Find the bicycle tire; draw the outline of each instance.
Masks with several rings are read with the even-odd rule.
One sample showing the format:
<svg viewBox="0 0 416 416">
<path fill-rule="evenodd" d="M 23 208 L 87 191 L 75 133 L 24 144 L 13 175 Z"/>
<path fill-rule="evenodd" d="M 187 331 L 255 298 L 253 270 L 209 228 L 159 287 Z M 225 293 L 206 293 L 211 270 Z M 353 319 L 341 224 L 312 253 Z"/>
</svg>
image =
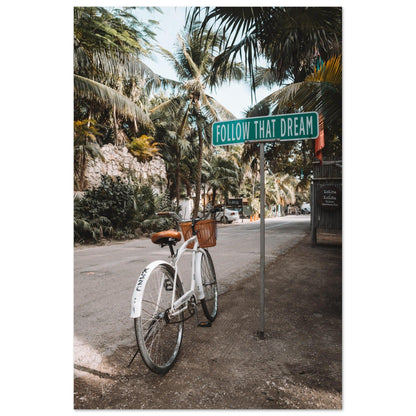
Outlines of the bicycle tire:
<svg viewBox="0 0 416 416">
<path fill-rule="evenodd" d="M 140 353 L 145 364 L 152 371 L 159 374 L 166 374 L 174 364 L 178 356 L 183 336 L 184 321 L 182 312 L 171 321 L 166 313 L 170 309 L 174 278 L 174 271 L 173 267 L 167 264 L 160 264 L 152 271 L 147 280 L 143 292 L 141 307 L 140 316 L 134 319 L 136 337 Z M 176 289 L 175 297 L 177 298 L 183 295 L 183 290 L 181 282 L 178 275 L 176 285 Z"/>
<path fill-rule="evenodd" d="M 213 322 L 217 316 L 218 308 L 218 287 L 214 265 L 210 254 L 207 249 L 202 250 L 201 267 L 201 276 L 204 293 L 204 299 L 201 299 L 201 304 L 204 314 L 209 321 Z"/>
</svg>

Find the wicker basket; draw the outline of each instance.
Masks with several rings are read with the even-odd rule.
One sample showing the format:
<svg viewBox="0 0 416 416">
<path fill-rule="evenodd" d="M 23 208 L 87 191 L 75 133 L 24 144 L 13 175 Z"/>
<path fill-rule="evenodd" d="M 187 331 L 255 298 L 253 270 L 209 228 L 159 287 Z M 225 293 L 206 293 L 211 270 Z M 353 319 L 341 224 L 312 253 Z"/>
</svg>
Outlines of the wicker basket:
<svg viewBox="0 0 416 416">
<path fill-rule="evenodd" d="M 216 239 L 217 235 L 216 224 L 215 220 L 210 219 L 208 220 L 202 220 L 196 223 L 195 228 L 197 232 L 198 241 L 201 248 L 212 247 L 216 245 Z M 189 222 L 184 222 L 180 224 L 185 241 L 192 237 L 192 228 L 190 220 Z M 188 245 L 188 248 L 193 248 L 193 243 Z"/>
</svg>

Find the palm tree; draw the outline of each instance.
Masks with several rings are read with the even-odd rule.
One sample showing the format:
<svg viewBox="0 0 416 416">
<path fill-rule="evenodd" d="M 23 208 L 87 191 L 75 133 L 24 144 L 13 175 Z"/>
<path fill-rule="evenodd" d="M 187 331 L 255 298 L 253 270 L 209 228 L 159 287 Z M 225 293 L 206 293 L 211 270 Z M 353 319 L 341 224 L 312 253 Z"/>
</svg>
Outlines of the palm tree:
<svg viewBox="0 0 416 416">
<path fill-rule="evenodd" d="M 110 107 L 112 112 L 114 124 L 117 125 L 117 112 L 131 119 L 137 126 L 137 122 L 141 124 L 149 124 L 150 120 L 149 116 L 144 111 L 128 98 L 112 88 L 88 78 L 75 74 L 74 75 L 74 91 L 76 99 L 85 99 L 90 103 L 89 119 L 92 115 L 92 103 L 95 103 L 96 109 L 100 110 L 104 112 L 106 108 Z"/>
<path fill-rule="evenodd" d="M 302 81 L 313 69 L 317 50 L 325 61 L 335 54 L 340 54 L 342 45 L 342 9 L 337 7 L 210 7 L 189 9 L 187 19 L 190 24 L 202 18 L 201 34 L 206 30 L 211 31 L 215 30 L 219 37 L 225 31 L 227 36 L 221 38 L 223 51 L 217 58 L 213 68 L 213 77 L 217 82 L 219 77 L 225 77 L 227 73 L 225 66 L 230 67 L 243 53 L 245 66 L 249 69 L 252 82 L 252 88 L 255 89 L 255 67 L 260 56 L 266 59 L 270 64 L 269 73 L 280 82 L 290 79 L 294 82 Z"/>
<path fill-rule="evenodd" d="M 297 89 L 307 77 L 312 77 L 316 67 L 317 60 L 334 61 L 342 54 L 342 9 L 337 7 L 250 7 L 244 8 L 222 7 L 190 9 L 187 18 L 190 23 L 202 18 L 201 33 L 205 30 L 214 30 L 222 35 L 224 30 L 227 34 L 222 43 L 223 51 L 217 58 L 213 67 L 212 76 L 218 83 L 225 75 L 224 65 L 232 66 L 241 55 L 250 74 L 253 93 L 259 85 L 280 86 L 284 83 L 295 83 Z M 308 84 L 303 86 L 295 102 L 281 98 L 279 105 L 274 108 L 273 113 L 281 113 L 297 111 L 306 107 L 324 113 L 325 127 L 335 136 L 341 137 L 341 83 L 337 83 L 335 95 L 327 79 L 325 84 L 317 85 L 317 79 L 308 78 Z M 261 111 L 268 115 L 270 104 L 277 104 L 275 99 L 261 101 Z M 305 157 L 305 169 L 307 163 L 305 154 L 313 154 L 307 143 L 303 143 L 301 151 Z M 267 68 L 259 68 L 257 64 L 260 57 L 266 60 L 268 64 Z M 334 151 L 339 153 L 339 145 L 335 143 Z"/>
<path fill-rule="evenodd" d="M 75 113 L 84 113 L 85 118 L 92 118 L 93 113 L 108 114 L 112 119 L 116 137 L 119 123 L 117 119 L 118 114 L 131 120 L 137 134 L 137 124 L 150 124 L 150 119 L 144 110 L 137 105 L 123 93 L 124 83 L 128 80 L 137 82 L 148 77 L 161 81 L 139 58 L 150 53 L 155 35 L 151 30 L 151 24 L 145 24 L 135 17 L 128 8 L 116 9 L 108 9 L 101 7 L 74 7 L 74 77 Z"/>
<path fill-rule="evenodd" d="M 287 174 L 282 174 L 278 175 L 274 174 L 270 175 L 270 174 L 266 176 L 266 204 L 273 204 L 284 207 L 286 205 L 290 204 L 294 204 L 296 199 L 296 194 L 297 180 L 293 177 Z"/>
<path fill-rule="evenodd" d="M 217 191 L 221 193 L 225 201 L 227 199 L 230 192 L 234 194 L 238 191 L 238 184 L 239 174 L 238 176 L 239 167 L 232 159 L 224 157 L 220 155 L 212 155 L 208 160 L 204 160 L 203 171 L 206 183 L 212 191 L 212 205 L 215 205 L 217 195 Z"/>
<path fill-rule="evenodd" d="M 86 185 L 85 180 L 85 172 L 89 158 L 94 158 L 98 157 L 104 160 L 104 158 L 97 143 L 97 136 L 100 135 L 95 126 L 96 124 L 95 120 L 88 119 L 86 120 L 74 122 L 74 180 L 75 190 L 84 190 Z"/>
<path fill-rule="evenodd" d="M 291 84 L 271 94 L 262 100 L 259 105 L 275 106 L 271 113 L 277 113 L 283 107 L 290 107 L 307 111 L 317 111 L 323 115 L 326 127 L 332 131 L 335 136 L 342 137 L 342 65 L 341 56 L 335 56 L 322 64 L 321 67 L 308 76 L 301 82 Z"/>
<path fill-rule="evenodd" d="M 160 118 L 168 111 L 174 113 L 181 109 L 182 115 L 178 132 L 178 137 L 182 137 L 186 127 L 192 126 L 196 129 L 198 137 L 198 153 L 197 160 L 194 210 L 193 215 L 197 216 L 200 199 L 204 141 L 210 141 L 210 126 L 213 121 L 224 119 L 234 119 L 234 115 L 208 94 L 206 89 L 211 73 L 211 69 L 215 59 L 214 55 L 219 39 L 211 34 L 202 34 L 203 43 L 199 42 L 198 31 L 195 27 L 191 27 L 188 33 L 182 36 L 178 35 L 178 47 L 175 55 L 165 49 L 161 50 L 166 59 L 173 64 L 180 81 L 177 86 L 174 96 L 152 109 L 151 114 L 152 119 Z M 245 76 L 241 66 L 235 66 L 232 74 L 237 79 L 241 79 Z"/>
<path fill-rule="evenodd" d="M 190 169 L 188 165 L 193 163 L 196 157 L 196 152 L 194 144 L 197 133 L 195 129 L 182 123 L 184 109 L 178 106 L 174 113 L 170 112 L 166 112 L 163 117 L 153 119 L 155 127 L 155 136 L 160 145 L 160 152 L 165 164 L 168 182 L 168 188 L 170 192 L 171 199 L 176 199 L 176 204 L 178 210 L 179 208 L 180 196 L 182 183 L 185 183 L 190 191 L 191 181 L 190 172 L 194 169 Z"/>
</svg>

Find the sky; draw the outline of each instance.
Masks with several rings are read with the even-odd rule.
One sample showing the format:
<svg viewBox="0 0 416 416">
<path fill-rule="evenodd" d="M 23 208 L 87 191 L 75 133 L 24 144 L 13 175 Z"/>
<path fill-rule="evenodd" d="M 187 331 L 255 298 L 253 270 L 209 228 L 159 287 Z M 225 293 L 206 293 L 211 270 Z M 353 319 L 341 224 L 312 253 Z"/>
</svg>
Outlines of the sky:
<svg viewBox="0 0 416 416">
<path fill-rule="evenodd" d="M 183 29 L 185 21 L 185 7 L 165 7 L 161 7 L 163 14 L 157 12 L 149 13 L 144 9 L 137 10 L 137 15 L 144 20 L 151 19 L 159 21 L 159 29 L 154 31 L 157 33 L 157 43 L 164 48 L 172 52 L 175 50 L 175 44 L 177 40 L 177 36 Z M 208 93 L 229 110 L 238 118 L 245 118 L 243 111 L 255 103 L 256 101 L 251 102 L 251 93 L 249 84 L 244 82 L 235 82 L 226 83 L 219 87 L 214 91 Z M 154 53 L 151 59 L 144 59 L 144 61 L 154 72 L 165 77 L 173 79 L 177 79 L 176 73 L 171 64 L 164 59 L 160 54 Z M 273 91 L 265 87 L 261 87 L 256 90 L 257 102 Z"/>
</svg>

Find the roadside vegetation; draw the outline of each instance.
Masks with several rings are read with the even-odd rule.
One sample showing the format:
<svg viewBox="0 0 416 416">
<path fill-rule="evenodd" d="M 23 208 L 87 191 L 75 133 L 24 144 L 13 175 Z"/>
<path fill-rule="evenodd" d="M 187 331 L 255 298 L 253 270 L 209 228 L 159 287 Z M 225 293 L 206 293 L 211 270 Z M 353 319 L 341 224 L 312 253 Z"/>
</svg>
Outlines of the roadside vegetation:
<svg viewBox="0 0 416 416">
<path fill-rule="evenodd" d="M 120 177 L 112 178 L 108 176 L 102 176 L 101 184 L 86 191 L 82 198 L 74 198 L 74 211 L 75 217 L 74 226 L 75 240 L 81 242 L 98 241 L 104 238 L 124 239 L 138 237 L 145 233 L 158 231 L 172 226 L 169 220 L 156 217 L 155 212 L 174 209 L 168 196 L 164 194 L 156 194 L 149 184 L 140 185 L 122 182 Z"/>
<path fill-rule="evenodd" d="M 325 136 L 324 159 L 342 158 L 342 30 L 341 8 L 292 8 L 270 7 L 246 8 L 188 8 L 186 24 L 178 34 L 176 50 L 168 51 L 157 46 L 157 17 L 164 9 L 146 8 L 153 12 L 154 20 L 142 19 L 144 8 L 74 7 L 74 192 L 74 237 L 77 242 L 97 242 L 104 238 L 130 238 L 165 228 L 170 225 L 154 214 L 160 209 L 180 210 L 179 201 L 185 197 L 194 199 L 194 215 L 204 207 L 207 199 L 213 204 L 224 204 L 228 198 L 245 198 L 253 213 L 259 211 L 259 147 L 256 143 L 215 149 L 211 144 L 212 122 L 236 118 L 232 113 L 212 97 L 211 90 L 231 80 L 249 83 L 253 91 L 262 84 L 276 90 L 256 105 L 247 109 L 246 117 L 303 111 L 317 111 L 324 116 Z M 298 205 L 309 200 L 309 187 L 315 154 L 313 141 L 270 143 L 265 148 L 267 189 L 266 196 L 266 212 L 270 215 L 282 214 L 289 204 Z M 102 175 L 100 185 L 90 186 L 85 174 L 88 164 L 96 158 L 105 160 L 100 148 L 107 143 L 126 149 L 142 164 L 156 157 L 162 158 L 167 176 L 157 191 L 151 178 L 143 182 Z M 143 63 L 142 58 L 159 52 L 177 73 L 177 80 L 165 79 L 153 69 Z M 259 67 L 259 57 L 267 66 Z"/>
</svg>

